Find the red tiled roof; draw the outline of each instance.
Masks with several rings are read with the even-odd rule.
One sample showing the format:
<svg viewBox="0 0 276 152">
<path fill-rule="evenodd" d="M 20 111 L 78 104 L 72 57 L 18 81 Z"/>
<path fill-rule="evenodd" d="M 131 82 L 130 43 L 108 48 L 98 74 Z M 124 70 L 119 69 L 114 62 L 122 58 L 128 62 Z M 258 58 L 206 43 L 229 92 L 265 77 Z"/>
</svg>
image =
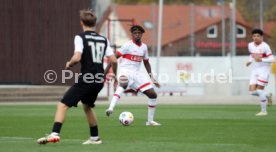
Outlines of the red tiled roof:
<svg viewBox="0 0 276 152">
<path fill-rule="evenodd" d="M 276 23 L 275 21 L 271 21 L 269 22 L 265 22 L 263 26 L 264 26 L 263 28 L 264 34 L 270 37 L 272 36 L 272 32 L 275 28 L 276 30 Z M 256 28 L 260 28 L 260 23 L 258 22 L 248 22 L 248 26 L 249 24 L 253 29 Z"/>
<path fill-rule="evenodd" d="M 264 24 L 264 32 L 268 34 L 270 37 L 272 35 L 272 31 L 276 29 L 276 22 L 271 22 L 273 21 L 269 22 L 268 22 Z"/>
<path fill-rule="evenodd" d="M 162 45 L 165 45 L 190 35 L 190 13 L 191 7 L 188 5 L 163 5 L 163 13 L 162 36 Z M 143 22 L 147 21 L 152 22 L 152 5 L 116 5 L 113 7 L 113 11 L 115 12 L 119 19 L 135 19 L 136 23 L 145 27 Z M 221 21 L 221 6 L 194 6 L 195 14 L 194 12 L 195 18 L 195 24 L 194 28 L 195 32 L 202 30 L 213 24 L 215 24 Z M 143 37 L 143 41 L 148 44 L 152 44 L 152 30 L 146 29 L 146 32 Z M 237 23 L 241 24 L 246 26 L 247 24 L 238 11 L 236 11 L 236 19 Z M 155 22 L 156 32 L 157 34 L 158 20 L 158 4 L 155 7 Z M 225 19 L 229 19 L 230 10 L 226 4 L 225 9 Z M 123 27 L 128 33 L 131 23 L 122 22 Z"/>
</svg>

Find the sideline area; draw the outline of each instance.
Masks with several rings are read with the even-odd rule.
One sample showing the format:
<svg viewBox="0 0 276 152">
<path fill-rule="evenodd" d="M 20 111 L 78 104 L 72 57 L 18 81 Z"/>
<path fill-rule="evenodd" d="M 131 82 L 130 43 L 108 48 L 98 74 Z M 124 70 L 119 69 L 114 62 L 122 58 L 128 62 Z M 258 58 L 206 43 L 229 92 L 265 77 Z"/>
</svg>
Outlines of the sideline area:
<svg viewBox="0 0 276 152">
<path fill-rule="evenodd" d="M 67 86 L 52 86 L 30 85 L 0 85 L 0 104 L 9 104 L 7 105 L 16 104 L 24 105 L 27 104 L 56 104 L 61 99 L 63 95 L 69 87 Z M 226 96 L 216 93 L 219 95 L 182 95 L 184 96 L 176 95 L 170 96 L 169 94 L 165 95 L 159 94 L 157 100 L 158 104 L 215 104 L 243 104 L 247 105 L 252 104 L 259 104 L 259 99 L 256 97 L 248 95 L 236 95 L 232 96 L 228 95 Z M 139 93 L 137 97 L 130 94 L 124 94 L 119 101 L 118 104 L 147 104 L 147 97 Z M 97 104 L 109 104 L 110 100 L 111 100 L 112 96 L 99 95 L 98 98 Z M 274 99 L 275 97 L 273 95 L 273 102 L 275 102 Z"/>
<path fill-rule="evenodd" d="M 245 96 L 159 96 L 157 100 L 158 104 L 195 104 L 193 105 L 200 104 L 213 104 L 217 105 L 221 104 L 228 105 L 226 104 L 233 105 L 241 104 L 246 105 L 252 105 L 259 104 L 258 98 L 257 97 Z M 122 96 L 121 100 L 117 103 L 120 104 L 147 104 L 147 97 L 143 96 Z M 18 101 L 6 102 L 4 101 L 0 102 L 0 105 L 10 105 L 14 104 L 18 105 L 37 104 L 55 104 L 59 101 L 50 101 L 49 102 L 45 101 L 30 101 L 32 102 L 24 101 Z M 104 98 L 104 100 L 99 100 L 95 103 L 97 104 L 108 104 L 111 99 L 111 97 L 107 98 Z"/>
</svg>

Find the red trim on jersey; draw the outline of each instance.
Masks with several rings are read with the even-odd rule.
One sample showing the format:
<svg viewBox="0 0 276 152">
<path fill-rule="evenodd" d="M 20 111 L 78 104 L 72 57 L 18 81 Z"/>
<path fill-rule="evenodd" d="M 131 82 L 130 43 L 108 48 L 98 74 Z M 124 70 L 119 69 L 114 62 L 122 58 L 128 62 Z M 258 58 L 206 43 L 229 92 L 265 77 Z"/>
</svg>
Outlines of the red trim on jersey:
<svg viewBox="0 0 276 152">
<path fill-rule="evenodd" d="M 118 56 L 122 56 L 122 54 L 118 51 L 116 51 L 116 53 Z"/>
<path fill-rule="evenodd" d="M 154 106 L 148 105 L 149 108 L 155 108 L 157 106 Z"/>
<path fill-rule="evenodd" d="M 265 56 L 267 57 L 272 55 L 273 54 L 269 54 L 267 55 Z"/>
<path fill-rule="evenodd" d="M 263 58 L 265 58 L 272 55 L 273 54 L 268 54 L 268 55 L 264 53 L 251 53 L 251 55 L 254 59 L 254 57 L 259 57 L 259 56 Z"/>
<path fill-rule="evenodd" d="M 123 58 L 125 58 L 132 61 L 138 62 L 142 62 L 143 56 L 139 56 L 130 54 L 125 54 L 124 53 Z"/>
<path fill-rule="evenodd" d="M 118 97 L 119 98 L 121 97 L 117 94 L 114 94 L 114 96 Z"/>
<path fill-rule="evenodd" d="M 262 59 L 263 58 L 270 56 L 270 54 L 266 55 L 268 54 L 263 53 L 262 55 Z"/>
<path fill-rule="evenodd" d="M 269 83 L 266 81 L 258 79 L 257 81 L 259 81 L 263 83 Z"/>
<path fill-rule="evenodd" d="M 140 86 L 140 87 L 136 90 L 139 91 L 143 88 L 151 84 L 149 81 L 148 83 L 146 83 Z"/>
</svg>

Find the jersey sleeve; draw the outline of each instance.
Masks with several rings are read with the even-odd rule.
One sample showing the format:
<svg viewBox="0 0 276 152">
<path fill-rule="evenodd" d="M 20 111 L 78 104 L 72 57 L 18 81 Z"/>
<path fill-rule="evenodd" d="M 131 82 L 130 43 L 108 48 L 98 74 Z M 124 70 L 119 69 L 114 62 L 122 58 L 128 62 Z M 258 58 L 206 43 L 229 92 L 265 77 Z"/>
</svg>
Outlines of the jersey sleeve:
<svg viewBox="0 0 276 152">
<path fill-rule="evenodd" d="M 248 47 L 249 57 L 248 62 L 253 62 L 254 60 L 254 59 L 251 53 L 251 46 L 249 42 Z"/>
<path fill-rule="evenodd" d="M 148 61 L 149 60 L 148 49 L 146 45 L 145 48 L 145 53 L 143 57 L 144 62 L 145 61 Z"/>
<path fill-rule="evenodd" d="M 75 49 L 74 47 L 74 52 L 78 52 L 83 53 L 83 47 L 84 49 L 83 42 L 82 38 L 78 35 L 76 35 L 74 39 L 74 45 Z"/>
<path fill-rule="evenodd" d="M 107 44 L 105 56 L 110 56 L 114 55 L 113 49 L 110 47 L 110 44 L 108 40 L 107 39 Z"/>
<path fill-rule="evenodd" d="M 268 44 L 266 44 L 265 47 L 265 52 L 266 56 L 268 56 L 272 55 L 272 52 Z"/>
<path fill-rule="evenodd" d="M 121 48 L 119 48 L 116 52 L 117 55 L 121 56 L 127 53 L 129 47 L 128 43 L 126 43 L 122 45 Z"/>
<path fill-rule="evenodd" d="M 266 44 L 265 47 L 265 58 L 262 58 L 262 62 L 267 62 L 271 63 L 274 62 L 274 57 L 270 48 L 268 44 Z"/>
<path fill-rule="evenodd" d="M 248 51 L 251 55 L 251 50 L 250 43 L 248 45 Z"/>
</svg>

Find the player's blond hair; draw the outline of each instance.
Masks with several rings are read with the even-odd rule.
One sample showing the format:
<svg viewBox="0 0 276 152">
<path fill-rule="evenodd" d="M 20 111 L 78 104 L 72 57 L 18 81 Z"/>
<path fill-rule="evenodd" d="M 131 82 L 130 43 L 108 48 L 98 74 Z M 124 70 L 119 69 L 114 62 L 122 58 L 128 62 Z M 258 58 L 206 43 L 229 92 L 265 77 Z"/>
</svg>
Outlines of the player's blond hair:
<svg viewBox="0 0 276 152">
<path fill-rule="evenodd" d="M 91 9 L 84 9 L 80 10 L 80 18 L 84 25 L 90 27 L 94 27 L 96 24 L 97 17 L 96 16 Z"/>
</svg>

